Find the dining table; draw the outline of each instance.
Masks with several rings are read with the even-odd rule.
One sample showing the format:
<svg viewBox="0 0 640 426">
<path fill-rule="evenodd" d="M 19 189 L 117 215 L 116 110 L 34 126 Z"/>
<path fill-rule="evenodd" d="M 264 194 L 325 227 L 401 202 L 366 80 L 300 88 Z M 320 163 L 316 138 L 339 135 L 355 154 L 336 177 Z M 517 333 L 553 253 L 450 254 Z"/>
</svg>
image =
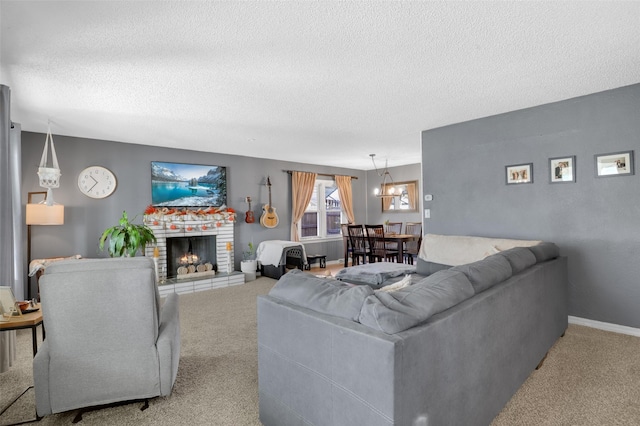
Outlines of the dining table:
<svg viewBox="0 0 640 426">
<path fill-rule="evenodd" d="M 397 262 L 402 264 L 404 257 L 404 244 L 409 241 L 414 241 L 419 239 L 421 237 L 419 235 L 409 234 L 390 234 L 384 233 L 384 242 L 396 242 L 398 247 Z M 347 267 L 348 265 L 349 245 L 349 241 L 348 236 L 343 236 L 344 240 L 344 245 L 345 249 L 344 254 L 344 266 Z"/>
</svg>

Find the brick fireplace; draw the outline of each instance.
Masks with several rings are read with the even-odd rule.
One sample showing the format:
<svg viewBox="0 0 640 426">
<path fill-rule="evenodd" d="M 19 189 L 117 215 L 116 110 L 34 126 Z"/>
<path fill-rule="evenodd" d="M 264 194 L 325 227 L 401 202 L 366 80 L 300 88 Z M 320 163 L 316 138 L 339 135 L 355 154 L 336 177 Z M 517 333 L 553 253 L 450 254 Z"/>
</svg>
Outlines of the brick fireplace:
<svg viewBox="0 0 640 426">
<path fill-rule="evenodd" d="M 159 287 L 161 295 L 173 292 L 180 293 L 186 293 L 244 283 L 244 274 L 234 271 L 234 255 L 233 251 L 234 239 L 234 219 L 229 220 L 229 215 L 218 214 L 197 216 L 193 215 L 167 216 L 145 215 L 144 223 L 152 229 L 157 240 L 156 246 L 148 246 L 145 251 L 146 256 L 153 257 L 157 247 L 157 256 Z M 167 241 L 173 238 L 184 238 L 187 242 L 190 237 L 203 237 L 210 236 L 215 237 L 215 263 L 217 271 L 194 271 L 178 277 L 176 271 L 168 271 L 167 251 Z M 213 256 L 206 261 L 213 263 Z M 175 252 L 171 255 L 175 258 Z"/>
</svg>

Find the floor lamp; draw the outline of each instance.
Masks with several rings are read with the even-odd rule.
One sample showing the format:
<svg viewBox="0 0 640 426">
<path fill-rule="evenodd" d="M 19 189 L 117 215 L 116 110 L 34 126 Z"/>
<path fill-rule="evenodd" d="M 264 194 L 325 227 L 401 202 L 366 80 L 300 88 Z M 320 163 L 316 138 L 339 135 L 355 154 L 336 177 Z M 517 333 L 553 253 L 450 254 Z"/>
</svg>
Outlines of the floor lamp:
<svg viewBox="0 0 640 426">
<path fill-rule="evenodd" d="M 29 269 L 31 261 L 31 225 L 64 225 L 64 206 L 53 202 L 52 190 L 50 189 L 48 191 L 32 192 L 28 192 L 28 198 L 26 208 L 27 240 L 27 291 L 28 299 L 31 300 L 31 287 L 29 277 Z M 43 201 L 36 203 L 32 202 L 33 196 L 43 196 Z"/>
</svg>

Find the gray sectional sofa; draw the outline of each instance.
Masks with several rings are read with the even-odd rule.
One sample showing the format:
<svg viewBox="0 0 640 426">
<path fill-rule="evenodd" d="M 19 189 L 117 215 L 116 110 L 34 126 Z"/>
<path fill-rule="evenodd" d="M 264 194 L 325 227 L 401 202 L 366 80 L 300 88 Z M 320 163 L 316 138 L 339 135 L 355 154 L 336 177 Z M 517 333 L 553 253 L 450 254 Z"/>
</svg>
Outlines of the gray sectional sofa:
<svg viewBox="0 0 640 426">
<path fill-rule="evenodd" d="M 420 259 L 411 285 L 392 292 L 380 291 L 366 285 L 350 285 L 336 280 L 319 278 L 301 271 L 292 271 L 282 277 L 268 295 L 258 297 L 258 355 L 260 420 L 265 425 L 429 425 L 488 425 L 536 367 L 567 327 L 567 259 L 559 256 L 558 247 L 550 242 L 526 248 L 520 247 L 500 251 L 481 260 L 452 267 Z"/>
</svg>

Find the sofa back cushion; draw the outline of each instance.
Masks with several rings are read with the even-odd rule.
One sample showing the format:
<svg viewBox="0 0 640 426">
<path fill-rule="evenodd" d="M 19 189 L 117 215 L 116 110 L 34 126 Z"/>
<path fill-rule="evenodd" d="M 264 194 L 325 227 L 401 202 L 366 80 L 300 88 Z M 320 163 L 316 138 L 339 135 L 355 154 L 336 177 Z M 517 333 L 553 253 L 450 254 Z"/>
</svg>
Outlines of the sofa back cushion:
<svg viewBox="0 0 640 426">
<path fill-rule="evenodd" d="M 110 270 L 126 270 L 130 269 L 135 270 L 151 270 L 154 277 L 155 284 L 155 268 L 152 258 L 144 256 L 137 257 L 94 258 L 85 258 L 67 259 L 52 263 L 45 268 L 45 275 L 49 275 L 57 273 L 68 273 L 92 271 L 97 274 L 102 273 L 99 271 Z M 155 293 L 156 311 L 159 318 L 162 303 L 158 287 L 155 285 Z"/>
<path fill-rule="evenodd" d="M 535 256 L 532 251 L 528 248 L 522 247 L 518 247 L 502 251 L 497 255 L 503 256 L 507 259 L 511 266 L 512 270 L 512 274 L 516 274 L 526 269 L 535 264 L 536 264 L 537 260 Z"/>
<path fill-rule="evenodd" d="M 511 277 L 512 273 L 512 269 L 510 264 L 506 257 L 499 255 L 492 255 L 482 260 L 464 265 L 456 266 L 450 270 L 464 273 L 472 284 L 476 294 L 481 292 Z"/>
<path fill-rule="evenodd" d="M 322 313 L 357 321 L 360 314 L 361 307 L 366 297 L 373 294 L 373 290 L 368 285 L 352 286 L 330 278 L 320 278 L 296 269 L 284 274 L 270 291 L 270 296 Z"/>
<path fill-rule="evenodd" d="M 452 267 L 452 265 L 448 265 L 427 261 L 418 257 L 416 263 L 416 273 L 420 275 L 428 276 L 432 274 L 441 270 L 448 269 Z"/>
<path fill-rule="evenodd" d="M 559 248 L 556 244 L 549 242 L 543 242 L 537 245 L 529 247 L 532 252 L 536 258 L 538 263 L 557 258 L 560 255 Z"/>
<path fill-rule="evenodd" d="M 419 258 L 428 261 L 441 264 L 457 266 L 478 261 L 493 254 L 515 247 L 527 247 L 539 244 L 541 240 L 523 240 L 496 238 L 469 236 L 426 234 L 423 238 L 419 254 Z"/>
<path fill-rule="evenodd" d="M 412 285 L 393 292 L 378 292 L 367 297 L 362 306 L 359 318 L 360 323 L 388 334 L 393 334 L 410 328 L 423 322 L 433 315 L 443 311 L 473 296 L 474 292 L 472 285 L 463 273 L 450 270 L 442 270 L 421 280 Z"/>
</svg>

